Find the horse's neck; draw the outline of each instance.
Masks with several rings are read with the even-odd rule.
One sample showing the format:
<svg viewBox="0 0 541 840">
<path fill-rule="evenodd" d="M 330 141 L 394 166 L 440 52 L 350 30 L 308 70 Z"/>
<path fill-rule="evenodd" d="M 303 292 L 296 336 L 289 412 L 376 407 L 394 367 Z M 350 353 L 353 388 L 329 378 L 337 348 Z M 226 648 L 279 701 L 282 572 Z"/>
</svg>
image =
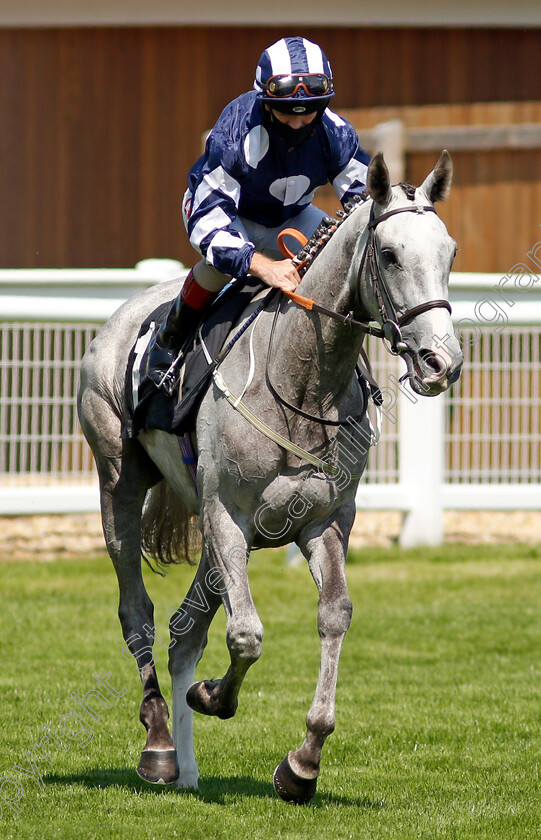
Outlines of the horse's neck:
<svg viewBox="0 0 541 840">
<path fill-rule="evenodd" d="M 362 342 L 362 334 L 354 329 L 349 329 L 330 317 L 308 312 L 292 302 L 282 304 L 283 310 L 278 319 L 270 368 L 273 381 L 278 384 L 284 397 L 317 413 L 337 404 L 350 388 L 356 362 Z M 351 270 L 355 271 L 359 256 L 356 245 L 366 225 L 367 215 L 362 207 L 342 225 L 317 258 L 303 280 L 298 291 L 302 295 L 329 309 L 344 315 L 352 308 L 352 288 L 348 280 Z"/>
</svg>

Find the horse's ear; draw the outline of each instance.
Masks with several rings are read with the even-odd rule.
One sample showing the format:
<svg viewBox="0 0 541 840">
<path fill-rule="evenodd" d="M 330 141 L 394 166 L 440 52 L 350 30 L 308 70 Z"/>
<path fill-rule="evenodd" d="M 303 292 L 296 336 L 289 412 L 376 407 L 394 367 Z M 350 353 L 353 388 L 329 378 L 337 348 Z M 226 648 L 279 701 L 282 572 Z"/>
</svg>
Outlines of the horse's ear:
<svg viewBox="0 0 541 840">
<path fill-rule="evenodd" d="M 452 162 L 448 151 L 444 149 L 433 171 L 427 177 L 423 183 L 421 189 L 432 203 L 445 200 L 449 194 L 452 180 L 453 170 Z"/>
<path fill-rule="evenodd" d="M 383 152 L 378 152 L 371 160 L 368 168 L 367 179 L 367 190 L 370 196 L 378 205 L 385 206 L 389 201 L 391 197 L 390 180 L 389 172 L 384 160 Z"/>
</svg>

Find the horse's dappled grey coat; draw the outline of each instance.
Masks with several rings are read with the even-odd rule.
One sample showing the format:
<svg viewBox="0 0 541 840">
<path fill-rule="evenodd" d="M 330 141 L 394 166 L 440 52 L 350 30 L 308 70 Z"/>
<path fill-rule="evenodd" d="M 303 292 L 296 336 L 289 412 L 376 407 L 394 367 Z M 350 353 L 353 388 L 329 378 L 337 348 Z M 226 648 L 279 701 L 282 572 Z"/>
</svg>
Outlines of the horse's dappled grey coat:
<svg viewBox="0 0 541 840">
<path fill-rule="evenodd" d="M 159 303 L 177 295 L 179 284 L 173 281 L 148 290 L 128 301 L 116 312 L 89 347 L 83 362 L 79 402 L 80 423 L 95 455 L 100 482 L 104 535 L 118 578 L 120 594 L 119 614 L 123 635 L 138 664 L 143 687 L 140 717 L 148 732 L 138 771 L 144 779 L 196 787 L 199 775 L 193 749 L 193 710 L 225 718 L 234 715 L 244 674 L 261 654 L 263 628 L 250 594 L 246 560 L 251 548 L 296 542 L 306 558 L 319 591 L 318 628 L 321 640 L 321 667 L 302 745 L 288 754 L 275 773 L 275 787 L 282 797 L 298 802 L 308 801 L 315 791 L 323 743 L 334 728 L 335 691 L 340 650 L 353 610 L 346 586 L 345 563 L 349 534 L 354 520 L 357 479 L 345 480 L 314 468 L 270 440 L 237 412 L 214 384 L 202 400 L 195 429 L 198 453 L 197 495 L 182 461 L 175 437 L 159 431 L 144 432 L 135 440 L 121 440 L 120 431 L 127 412 L 124 382 L 128 354 L 143 320 Z M 345 421 L 358 412 L 359 396 L 354 371 L 364 334 L 287 302 L 278 318 L 269 369 L 274 385 L 290 403 L 328 420 Z M 400 187 L 391 187 L 383 157 L 377 154 L 369 166 L 367 189 L 372 199 L 349 215 L 303 278 L 299 292 L 342 314 L 352 311 L 358 320 L 382 320 L 374 283 L 365 265 L 359 276 L 370 210 L 377 217 L 396 208 L 422 206 L 444 198 L 451 182 L 451 160 L 445 152 L 411 201 Z M 154 636 L 154 611 L 141 574 L 141 533 L 144 504 L 147 521 L 157 509 L 147 502 L 160 493 L 157 543 L 166 542 L 192 516 L 198 517 L 204 547 L 191 589 L 179 608 L 170 615 L 169 667 L 173 686 L 173 737 L 168 733 L 168 708 L 160 691 L 151 649 Z M 403 312 L 433 298 L 445 298 L 456 245 L 435 213 L 402 212 L 383 221 L 376 232 L 381 269 L 397 312 Z M 224 381 L 234 394 L 242 393 L 248 376 L 251 341 L 255 374 L 242 400 L 266 425 L 324 459 L 347 428 L 313 423 L 280 405 L 269 390 L 265 368 L 273 311 L 263 313 L 232 350 L 220 369 Z M 401 331 L 408 350 L 404 355 L 413 388 L 429 397 L 446 389 L 461 369 L 462 357 L 448 310 L 435 308 L 411 318 Z M 222 679 L 192 684 L 195 667 L 203 652 L 209 625 L 220 603 L 225 608 L 230 666 Z M 367 448 L 351 444 L 347 452 L 347 473 L 360 475 L 366 466 Z M 437 372 L 423 361 L 436 352 L 442 362 Z"/>
</svg>

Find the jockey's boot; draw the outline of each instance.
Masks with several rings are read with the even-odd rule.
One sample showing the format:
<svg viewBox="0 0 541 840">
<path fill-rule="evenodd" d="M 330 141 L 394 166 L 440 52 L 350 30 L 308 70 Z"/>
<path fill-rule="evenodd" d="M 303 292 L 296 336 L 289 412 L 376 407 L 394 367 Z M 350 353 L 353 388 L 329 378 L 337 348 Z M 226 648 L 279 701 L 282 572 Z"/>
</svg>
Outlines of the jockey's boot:
<svg viewBox="0 0 541 840">
<path fill-rule="evenodd" d="M 190 271 L 180 293 L 172 303 L 165 319 L 151 342 L 147 359 L 146 374 L 158 388 L 163 388 L 168 394 L 172 393 L 176 379 L 175 362 L 180 355 L 181 350 L 192 336 L 200 321 L 203 313 L 210 305 L 216 296 L 217 292 L 211 292 L 201 287 L 196 281 L 192 271 Z"/>
</svg>

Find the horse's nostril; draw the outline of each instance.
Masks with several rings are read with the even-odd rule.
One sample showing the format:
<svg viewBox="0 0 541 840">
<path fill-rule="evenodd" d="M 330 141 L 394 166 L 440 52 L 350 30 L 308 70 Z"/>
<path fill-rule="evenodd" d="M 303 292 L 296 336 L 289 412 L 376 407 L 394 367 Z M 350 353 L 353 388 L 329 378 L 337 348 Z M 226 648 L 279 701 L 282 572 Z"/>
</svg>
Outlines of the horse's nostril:
<svg viewBox="0 0 541 840">
<path fill-rule="evenodd" d="M 419 354 L 420 360 L 420 365 L 424 375 L 433 377 L 435 373 L 438 377 L 444 376 L 447 372 L 447 365 L 442 357 L 430 350 L 421 350 Z"/>
</svg>

